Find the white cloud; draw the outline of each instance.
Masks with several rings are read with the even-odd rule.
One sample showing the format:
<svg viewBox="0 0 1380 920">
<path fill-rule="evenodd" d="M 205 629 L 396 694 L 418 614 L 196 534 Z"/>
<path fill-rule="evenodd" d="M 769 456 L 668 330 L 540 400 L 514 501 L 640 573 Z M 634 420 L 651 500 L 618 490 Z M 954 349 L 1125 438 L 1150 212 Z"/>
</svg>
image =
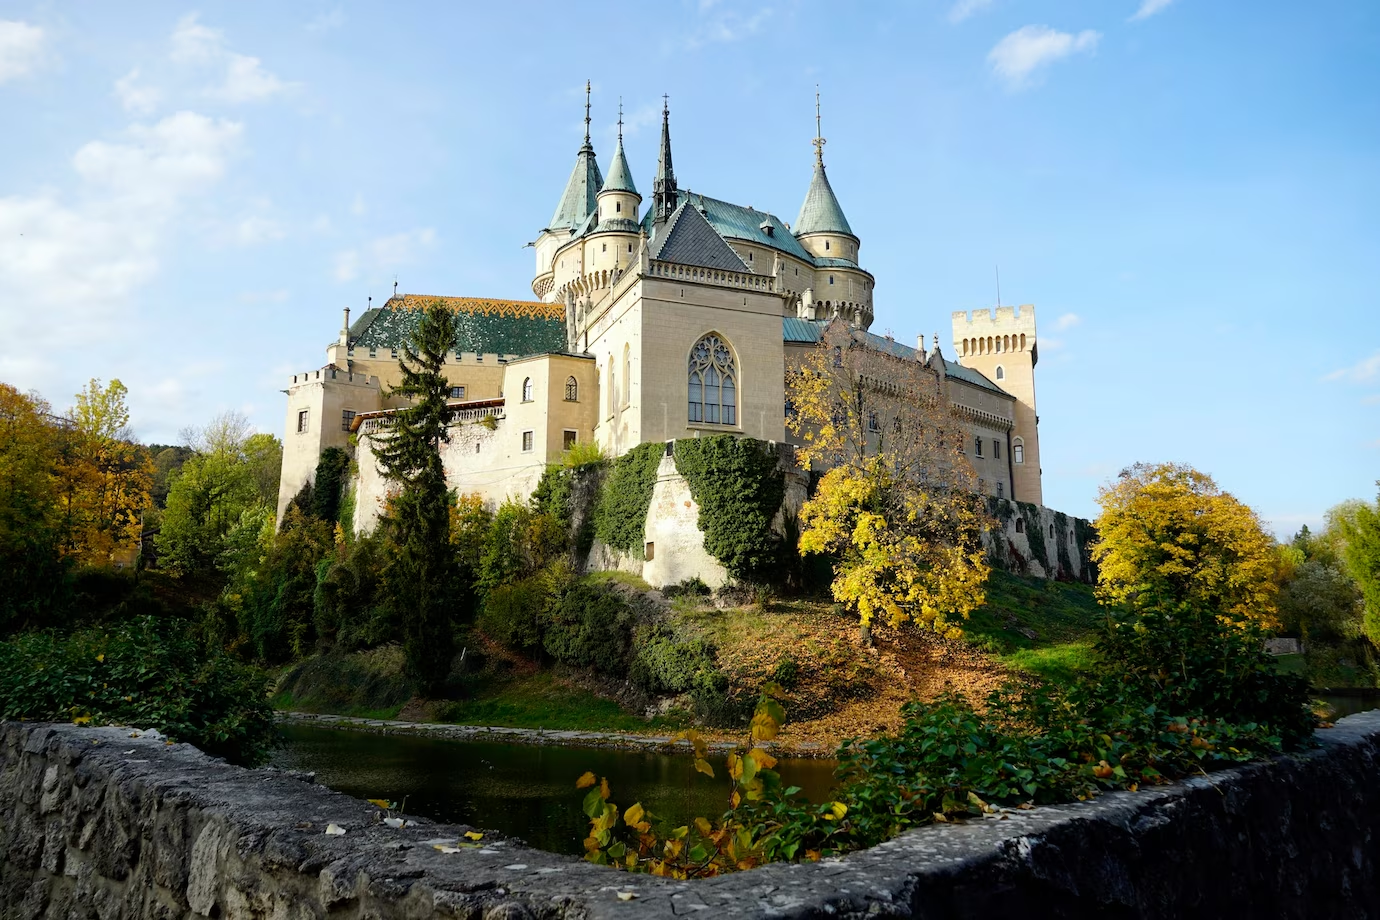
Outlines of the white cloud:
<svg viewBox="0 0 1380 920">
<path fill-rule="evenodd" d="M 258 58 L 233 52 L 226 48 L 222 32 L 199 23 L 194 13 L 179 21 L 172 34 L 170 58 L 175 63 L 225 70 L 222 83 L 206 89 L 206 95 L 217 100 L 233 103 L 256 102 L 281 94 L 294 86 L 266 70 Z"/>
<path fill-rule="evenodd" d="M 233 238 L 236 243 L 243 246 L 250 246 L 283 239 L 286 235 L 286 231 L 280 223 L 268 218 L 256 216 L 250 216 L 239 221 L 234 225 Z"/>
<path fill-rule="evenodd" d="M 359 248 L 342 251 L 336 255 L 332 274 L 338 282 L 354 281 L 362 271 L 380 271 L 397 267 L 414 262 L 421 253 L 434 245 L 436 238 L 434 228 L 423 228 L 376 239 Z"/>
<path fill-rule="evenodd" d="M 189 199 L 206 194 L 221 180 L 241 134 L 240 124 L 182 111 L 151 125 L 133 125 L 119 141 L 93 141 L 78 149 L 70 162 L 80 182 L 75 194 L 63 195 L 51 190 L 0 199 L 0 273 L 0 327 L 34 329 L 28 348 L 59 338 L 69 346 L 74 337 L 85 343 L 107 337 L 114 325 L 121 303 L 158 273 L 160 253 L 174 223 Z M 0 353 L 0 366 L 13 363 L 16 355 Z M 44 323 L 34 324 L 34 316 L 44 316 Z"/>
<path fill-rule="evenodd" d="M 350 206 L 350 214 L 357 216 L 362 216 L 367 213 L 367 206 L 362 194 L 357 192 Z"/>
<path fill-rule="evenodd" d="M 957 24 L 990 6 L 994 0 L 958 0 L 950 10 L 948 14 L 949 22 Z"/>
<path fill-rule="evenodd" d="M 346 17 L 343 10 L 338 7 L 314 17 L 305 27 L 308 32 L 322 32 L 340 28 L 344 25 Z"/>
<path fill-rule="evenodd" d="M 46 34 L 42 28 L 21 21 L 0 20 L 0 84 L 27 75 L 40 65 L 45 54 Z"/>
<path fill-rule="evenodd" d="M 1067 313 L 1060 316 L 1056 321 L 1055 328 L 1060 331 L 1066 330 L 1078 325 L 1082 322 L 1081 317 L 1074 313 Z"/>
<path fill-rule="evenodd" d="M 140 69 L 136 67 L 114 84 L 115 94 L 125 110 L 137 115 L 147 115 L 152 113 L 162 101 L 163 93 L 159 88 L 139 84 Z"/>
<path fill-rule="evenodd" d="M 1366 382 L 1380 377 L 1380 350 L 1351 366 L 1338 369 L 1326 375 L 1324 379 L 1329 381 L 1338 380 L 1344 380 L 1355 383 Z"/>
<path fill-rule="evenodd" d="M 1045 25 L 1028 25 L 1007 35 L 989 52 L 988 59 L 997 75 L 1006 80 L 1010 89 L 1019 89 L 1027 85 L 1033 74 L 1041 68 L 1070 55 L 1094 50 L 1101 36 L 1094 30 L 1085 30 L 1076 34 L 1057 31 Z"/>
<path fill-rule="evenodd" d="M 1148 18 L 1162 11 L 1174 2 L 1174 0 L 1142 0 L 1140 7 L 1134 15 L 1130 17 L 1130 21 L 1136 21 Z"/>
<path fill-rule="evenodd" d="M 763 8 L 748 16 L 732 10 L 715 11 L 712 6 L 700 8 L 704 18 L 692 32 L 686 43 L 691 49 L 714 43 L 732 43 L 746 39 L 757 33 L 772 15 L 773 11 L 770 7 Z"/>
</svg>

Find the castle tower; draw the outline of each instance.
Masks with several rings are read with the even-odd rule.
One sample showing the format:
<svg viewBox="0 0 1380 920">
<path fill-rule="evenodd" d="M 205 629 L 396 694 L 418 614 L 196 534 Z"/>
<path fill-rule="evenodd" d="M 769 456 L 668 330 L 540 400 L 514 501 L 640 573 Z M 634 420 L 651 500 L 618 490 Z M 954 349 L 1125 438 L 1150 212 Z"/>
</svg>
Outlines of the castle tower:
<svg viewBox="0 0 1380 920">
<path fill-rule="evenodd" d="M 539 234 L 534 244 L 536 251 L 536 272 L 532 285 L 533 292 L 542 300 L 552 300 L 555 295 L 552 270 L 555 253 L 570 237 L 597 210 L 597 194 L 605 183 L 590 139 L 590 84 L 587 80 L 584 142 L 577 153 L 577 161 L 551 220 L 547 227 Z"/>
<path fill-rule="evenodd" d="M 873 290 L 876 279 L 860 268 L 858 261 L 860 241 L 853 231 L 828 180 L 822 153 L 826 141 L 821 135 L 819 95 L 817 91 L 816 100 L 816 127 L 814 172 L 792 233 L 815 260 L 817 268 L 811 293 L 820 319 L 839 316 L 864 329 L 870 326 L 873 316 Z"/>
<path fill-rule="evenodd" d="M 1034 373 L 1038 357 L 1035 309 L 1031 304 L 1018 307 L 998 306 L 994 312 L 988 309 L 952 312 L 954 346 L 961 365 L 977 370 L 1015 398 L 1015 425 L 1010 434 L 1008 453 L 1011 467 L 1013 499 L 1043 505 Z"/>
<path fill-rule="evenodd" d="M 622 108 L 620 103 L 617 146 L 609 171 L 597 196 L 598 220 L 599 227 L 614 226 L 612 222 L 623 221 L 633 222 L 627 229 L 633 234 L 637 233 L 638 209 L 642 199 L 636 188 L 623 148 L 623 131 Z"/>
</svg>

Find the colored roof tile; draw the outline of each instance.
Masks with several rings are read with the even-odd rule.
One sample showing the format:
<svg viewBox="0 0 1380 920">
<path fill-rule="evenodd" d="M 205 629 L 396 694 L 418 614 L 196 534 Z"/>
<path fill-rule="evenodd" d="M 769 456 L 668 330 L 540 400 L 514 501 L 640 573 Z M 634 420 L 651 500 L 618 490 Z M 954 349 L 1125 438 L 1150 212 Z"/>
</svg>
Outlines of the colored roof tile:
<svg viewBox="0 0 1380 920">
<path fill-rule="evenodd" d="M 418 326 L 427 304 L 439 301 L 451 307 L 456 315 L 455 351 L 475 353 L 524 356 L 559 351 L 567 347 L 563 305 L 555 303 L 417 295 L 410 294 L 392 297 L 383 307 L 367 311 L 351 328 L 350 343 L 355 348 L 401 348 Z"/>
</svg>

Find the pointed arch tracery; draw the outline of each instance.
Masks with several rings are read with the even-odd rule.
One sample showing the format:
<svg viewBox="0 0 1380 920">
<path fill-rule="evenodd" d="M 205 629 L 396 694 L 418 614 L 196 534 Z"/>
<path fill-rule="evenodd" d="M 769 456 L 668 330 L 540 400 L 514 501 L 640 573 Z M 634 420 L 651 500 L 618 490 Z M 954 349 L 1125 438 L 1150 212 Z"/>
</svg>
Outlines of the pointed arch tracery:
<svg viewBox="0 0 1380 920">
<path fill-rule="evenodd" d="M 732 349 L 718 333 L 709 333 L 701 338 L 691 350 L 688 362 L 688 420 L 692 423 L 736 425 L 738 374 Z"/>
</svg>

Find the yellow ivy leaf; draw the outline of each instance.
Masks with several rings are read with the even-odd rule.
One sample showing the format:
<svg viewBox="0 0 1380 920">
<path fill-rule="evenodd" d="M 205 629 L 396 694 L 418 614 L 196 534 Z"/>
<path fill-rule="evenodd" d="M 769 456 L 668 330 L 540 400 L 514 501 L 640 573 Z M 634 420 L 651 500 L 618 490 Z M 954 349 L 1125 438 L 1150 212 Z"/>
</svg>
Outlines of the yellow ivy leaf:
<svg viewBox="0 0 1380 920">
<path fill-rule="evenodd" d="M 381 808 L 388 809 L 391 807 L 388 800 L 380 799 L 371 799 L 373 798 L 367 800 L 368 802 Z"/>
<path fill-rule="evenodd" d="M 577 789 L 583 789 L 594 785 L 598 781 L 594 773 L 586 771 L 577 781 Z"/>
<path fill-rule="evenodd" d="M 474 831 L 469 831 L 464 833 L 464 837 L 470 840 L 477 841 L 483 839 L 484 835 L 483 833 Z"/>
</svg>

